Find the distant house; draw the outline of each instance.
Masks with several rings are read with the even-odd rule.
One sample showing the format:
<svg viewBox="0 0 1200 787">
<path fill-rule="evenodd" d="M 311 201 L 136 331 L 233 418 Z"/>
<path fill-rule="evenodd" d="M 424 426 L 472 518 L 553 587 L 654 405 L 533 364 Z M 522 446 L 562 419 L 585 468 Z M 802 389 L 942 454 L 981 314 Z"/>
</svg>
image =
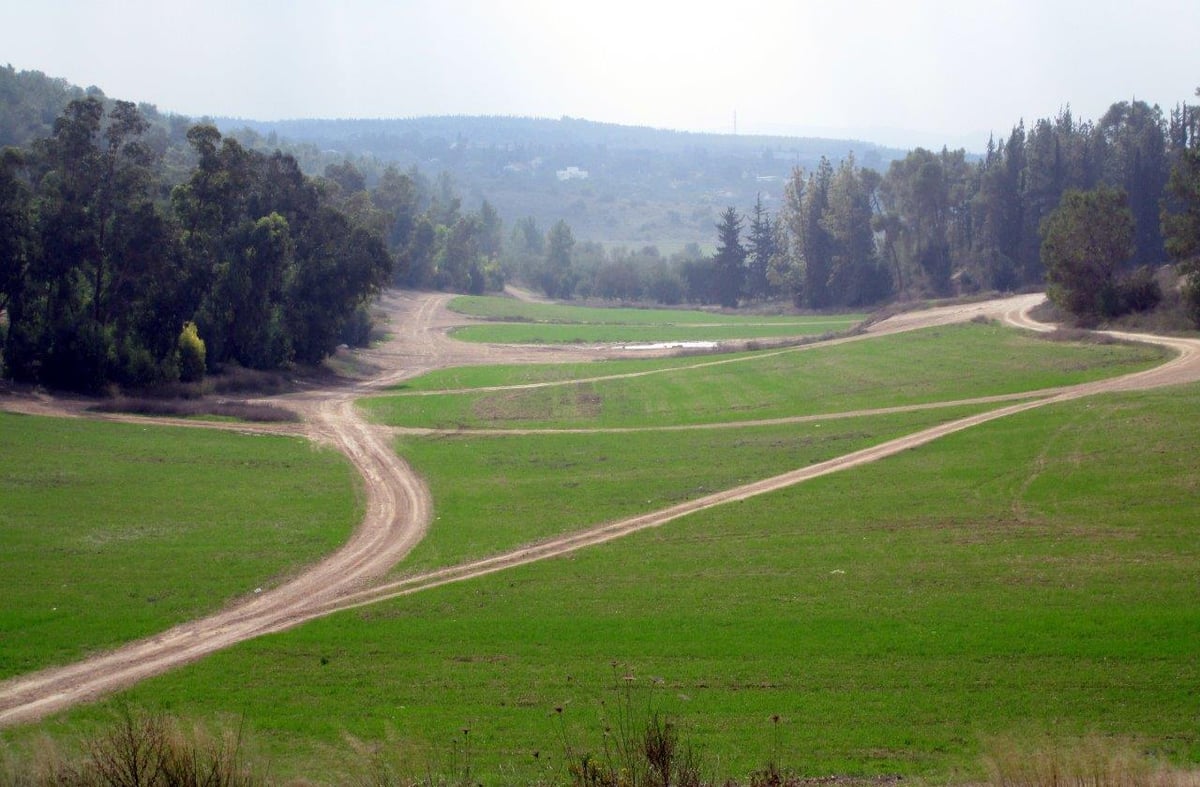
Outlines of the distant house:
<svg viewBox="0 0 1200 787">
<path fill-rule="evenodd" d="M 580 180 L 586 180 L 589 176 L 589 172 L 576 166 L 569 166 L 566 168 L 555 171 L 559 181 Z"/>
</svg>

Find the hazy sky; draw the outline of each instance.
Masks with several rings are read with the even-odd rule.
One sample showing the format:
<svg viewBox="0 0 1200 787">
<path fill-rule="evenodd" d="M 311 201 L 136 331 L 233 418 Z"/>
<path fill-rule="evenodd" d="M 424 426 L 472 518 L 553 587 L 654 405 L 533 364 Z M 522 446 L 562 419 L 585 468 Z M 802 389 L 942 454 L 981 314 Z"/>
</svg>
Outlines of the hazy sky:
<svg viewBox="0 0 1200 787">
<path fill-rule="evenodd" d="M 191 115 L 228 115 L 259 119 L 302 117 L 401 117 L 438 114 L 486 114 L 581 118 L 698 131 L 732 131 L 743 133 L 802 133 L 857 137 L 890 144 L 983 148 L 990 130 L 1004 136 L 1016 120 L 1052 116 L 1068 102 L 1078 118 L 1097 119 L 1113 101 L 1136 98 L 1168 107 L 1193 97 L 1200 80 L 1200 0 L 996 0 L 963 2 L 843 0 L 798 1 L 518 0 L 295 0 L 1 0 L 0 61 L 101 88 L 110 96 L 154 103 L 161 109 Z"/>
</svg>

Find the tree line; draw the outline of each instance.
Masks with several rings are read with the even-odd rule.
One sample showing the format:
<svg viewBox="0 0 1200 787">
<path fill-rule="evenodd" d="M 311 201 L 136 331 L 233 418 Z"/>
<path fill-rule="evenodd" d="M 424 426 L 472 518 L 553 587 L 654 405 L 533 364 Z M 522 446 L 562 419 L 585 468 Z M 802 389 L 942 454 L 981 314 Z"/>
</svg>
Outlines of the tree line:
<svg viewBox="0 0 1200 787">
<path fill-rule="evenodd" d="M 0 371 L 9 379 L 95 393 L 112 384 L 140 388 L 196 379 L 231 364 L 266 370 L 319 362 L 340 344 L 363 345 L 370 339 L 369 301 L 387 284 L 478 293 L 502 288 L 502 224 L 496 211 L 485 199 L 477 212 L 465 211 L 448 174 L 431 182 L 414 168 L 404 173 L 389 165 L 370 183 L 350 159 L 325 165 L 323 176 L 307 176 L 292 153 L 264 148 L 265 140 L 253 139 L 254 148 L 206 123 L 191 124 L 90 90 L 71 99 L 45 136 L 0 152 Z"/>
<path fill-rule="evenodd" d="M 1077 121 L 1068 109 L 1029 128 L 1019 122 L 1008 137 L 990 141 L 984 155 L 974 162 L 962 151 L 916 149 L 881 173 L 858 166 L 852 154 L 835 166 L 824 157 L 814 170 L 793 169 L 780 206 L 772 214 L 760 198 L 744 216 L 730 206 L 719 219 L 715 254 L 675 254 L 668 266 L 652 248 L 632 255 L 621 249 L 603 264 L 571 265 L 572 256 L 531 277 L 528 264 L 510 272 L 561 298 L 576 294 L 735 306 L 744 302 L 787 297 L 799 308 L 816 309 L 869 306 L 891 298 L 911 298 L 1040 287 L 1049 283 L 1051 296 L 1066 304 L 1056 277 L 1061 268 L 1054 238 L 1054 212 L 1079 210 L 1079 194 L 1114 193 L 1100 200 L 1127 212 L 1128 238 L 1103 281 L 1076 285 L 1108 292 L 1095 313 L 1110 316 L 1154 301 L 1145 268 L 1176 259 L 1189 276 L 1197 253 L 1195 224 L 1200 118 L 1196 108 L 1182 103 L 1165 116 L 1159 108 L 1134 101 L 1115 103 L 1097 123 Z M 1200 291 L 1194 275 L 1184 283 L 1186 294 Z M 1114 223 L 1111 210 L 1097 220 Z"/>
<path fill-rule="evenodd" d="M 690 244 L 668 255 L 651 246 L 631 249 L 578 240 L 561 219 L 544 232 L 530 216 L 506 230 L 495 207 L 482 198 L 476 211 L 465 210 L 451 178 L 347 159 L 326 164 L 322 176 L 305 175 L 295 156 L 256 136 L 223 135 L 210 123 L 195 124 L 89 90 L 71 99 L 44 137 L 0 153 L 0 357 L 7 378 L 87 391 L 194 379 L 231 363 L 264 370 L 320 361 L 340 344 L 364 344 L 370 335 L 369 300 L 386 284 L 477 293 L 498 290 L 515 279 L 555 297 L 723 305 L 785 298 L 805 309 L 866 307 L 886 300 L 1044 286 L 1059 304 L 1083 317 L 1104 317 L 1154 304 L 1161 293 L 1145 267 L 1176 259 L 1189 307 L 1200 325 L 1200 133 L 1196 108 L 1181 104 L 1168 115 L 1139 101 L 1115 103 L 1098 123 L 1077 122 L 1068 111 L 1011 132 L 974 161 L 961 151 L 915 149 L 880 174 L 848 158 L 792 171 L 778 207 L 770 212 L 761 198 L 743 215 L 730 206 L 719 216 L 715 254 Z M 38 128 L 37 112 L 8 117 L 5 128 Z"/>
<path fill-rule="evenodd" d="M 4 311 L 3 372 L 13 379 L 96 393 L 112 382 L 139 387 L 195 378 L 230 362 L 261 369 L 319 361 L 341 343 L 370 298 L 386 283 L 394 265 L 381 238 L 338 207 L 322 184 L 302 174 L 293 157 L 247 150 L 209 125 L 194 125 L 186 133 L 196 165 L 176 184 L 162 153 L 143 138 L 150 125 L 133 103 L 88 97 L 72 101 L 54 124 L 52 134 L 24 149 L 6 148 L 0 161 L 0 308 Z"/>
</svg>

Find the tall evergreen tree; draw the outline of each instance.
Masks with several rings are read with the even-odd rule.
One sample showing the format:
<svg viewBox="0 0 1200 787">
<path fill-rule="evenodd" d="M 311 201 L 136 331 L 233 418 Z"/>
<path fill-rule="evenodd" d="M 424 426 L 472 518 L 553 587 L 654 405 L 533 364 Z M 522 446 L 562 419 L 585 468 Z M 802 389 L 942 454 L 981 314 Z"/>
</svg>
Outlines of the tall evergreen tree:
<svg viewBox="0 0 1200 787">
<path fill-rule="evenodd" d="M 551 227 L 546 240 L 546 255 L 540 278 L 543 290 L 551 297 L 570 298 L 574 290 L 575 281 L 571 269 L 572 255 L 575 244 L 574 236 L 568 224 L 564 220 L 560 220 Z"/>
<path fill-rule="evenodd" d="M 772 295 L 774 289 L 769 279 L 768 274 L 771 259 L 776 253 L 776 235 L 772 218 L 763 205 L 762 194 L 758 193 L 751 217 L 747 242 L 748 261 L 745 291 L 750 298 L 761 299 Z"/>
<path fill-rule="evenodd" d="M 745 279 L 745 264 L 747 253 L 741 241 L 742 218 L 733 207 L 728 207 L 721 215 L 721 219 L 718 225 L 718 247 L 713 259 L 715 277 L 716 299 L 723 307 L 732 308 L 737 307 Z"/>
</svg>

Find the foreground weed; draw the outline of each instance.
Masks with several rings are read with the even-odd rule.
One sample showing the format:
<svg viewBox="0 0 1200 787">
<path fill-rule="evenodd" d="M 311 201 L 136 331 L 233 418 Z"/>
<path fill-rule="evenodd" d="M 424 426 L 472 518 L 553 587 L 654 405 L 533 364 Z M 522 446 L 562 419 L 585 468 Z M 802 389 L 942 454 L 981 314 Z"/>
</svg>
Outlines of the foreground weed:
<svg viewBox="0 0 1200 787">
<path fill-rule="evenodd" d="M 560 707 L 555 708 L 565 751 L 571 783 L 577 787 L 698 787 L 703 783 L 698 759 L 690 746 L 681 743 L 677 725 L 653 708 L 653 682 L 647 685 L 645 708 L 635 701 L 635 676 L 629 671 L 620 672 L 614 663 L 615 690 L 616 700 L 611 707 L 602 700 L 603 742 L 601 756 L 578 752 L 568 738 Z"/>
<path fill-rule="evenodd" d="M 257 775 L 244 757 L 242 728 L 226 729 L 214 735 L 199 727 L 188 733 L 176 721 L 123 707 L 112 725 L 95 734 L 84 743 L 82 757 L 71 759 L 49 740 L 40 742 L 30 762 L 23 762 L 8 753 L 0 762 L 0 784 L 4 787 L 260 787 L 267 782 Z"/>
<path fill-rule="evenodd" d="M 423 768 L 415 764 L 421 757 L 412 753 L 404 742 L 389 732 L 386 742 L 366 742 L 352 736 L 346 736 L 350 756 L 342 765 L 344 775 L 335 782 L 355 787 L 473 787 L 477 783 L 474 771 L 470 728 L 462 728 L 460 736 L 452 740 L 444 761 L 435 762 L 433 758 L 426 757 L 426 764 Z"/>
</svg>

